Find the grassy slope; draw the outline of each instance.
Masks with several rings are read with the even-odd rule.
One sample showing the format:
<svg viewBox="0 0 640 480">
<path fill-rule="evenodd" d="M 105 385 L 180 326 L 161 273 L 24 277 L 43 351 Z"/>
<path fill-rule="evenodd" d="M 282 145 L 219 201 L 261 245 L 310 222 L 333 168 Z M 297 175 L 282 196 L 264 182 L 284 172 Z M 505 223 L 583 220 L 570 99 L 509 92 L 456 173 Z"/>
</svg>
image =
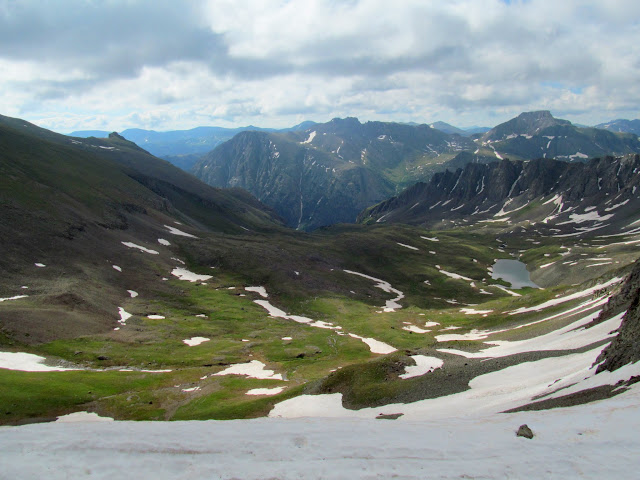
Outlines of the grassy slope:
<svg viewBox="0 0 640 480">
<path fill-rule="evenodd" d="M 495 237 L 471 236 L 454 232 L 432 234 L 413 227 L 362 227 L 342 226 L 312 235 L 293 232 L 279 235 L 248 234 L 244 236 L 213 234 L 181 243 L 179 256 L 189 261 L 191 270 L 214 275 L 203 285 L 176 280 L 153 280 L 146 285 L 143 296 L 122 300 L 126 310 L 134 315 L 121 330 L 28 346 L 12 343 L 11 348 L 62 358 L 92 368 L 172 369 L 171 373 L 79 372 L 40 374 L 42 389 L 27 388 L 33 382 L 34 374 L 0 371 L 5 386 L 0 401 L 7 412 L 2 422 L 15 422 L 28 417 L 49 417 L 75 409 L 89 409 L 120 418 L 165 419 L 242 418 L 265 415 L 275 402 L 311 389 L 352 385 L 346 390 L 353 405 L 377 404 L 385 399 L 405 398 L 415 386 L 415 381 L 402 381 L 397 376 L 410 361 L 405 354 L 428 353 L 440 345 L 433 337 L 447 326 L 460 326 L 459 334 L 474 328 L 494 328 L 540 317 L 535 313 L 513 318 L 500 313 L 547 300 L 564 290 L 560 287 L 546 290 L 520 290 L 528 296 L 511 297 L 496 289 L 485 271 L 495 257 L 506 255 L 497 250 Z M 303 315 L 342 326 L 344 331 L 383 341 L 399 349 L 398 353 L 383 358 L 370 352 L 365 344 L 356 339 L 283 319 L 270 318 L 264 309 L 251 301 L 260 297 L 243 289 L 247 285 L 265 285 L 272 303 L 290 314 Z M 211 376 L 230 364 L 259 360 L 289 380 L 262 380 L 230 376 Z M 346 268 L 384 279 L 407 295 L 403 309 L 390 313 L 378 313 L 385 300 L 394 297 L 373 286 L 375 282 L 340 271 Z M 91 395 L 66 390 L 52 396 L 47 382 L 57 386 L 59 375 L 77 379 Z M 244 395 L 250 388 L 285 386 L 283 393 L 272 397 L 255 397 Z M 406 322 L 420 327 L 427 321 L 438 321 L 441 326 L 424 335 L 402 330 Z M 463 302 L 481 303 L 473 308 L 494 310 L 488 317 L 463 315 L 460 311 Z M 16 390 L 26 388 L 34 398 L 32 407 L 17 410 Z M 452 279 L 437 272 L 436 266 L 475 279 L 476 290 L 463 280 Z M 191 348 L 181 341 L 195 336 L 210 338 L 208 342 Z M 164 315 L 165 319 L 153 320 L 146 318 L 150 314 Z M 397 242 L 415 246 L 418 252 L 399 246 Z M 493 295 L 478 294 L 479 287 L 491 291 Z M 438 243 L 423 239 L 419 236 L 438 237 Z M 181 390 L 196 387 L 201 389 L 189 393 Z M 463 342 L 469 348 L 481 342 Z M 445 300 L 461 302 L 454 306 Z"/>
</svg>

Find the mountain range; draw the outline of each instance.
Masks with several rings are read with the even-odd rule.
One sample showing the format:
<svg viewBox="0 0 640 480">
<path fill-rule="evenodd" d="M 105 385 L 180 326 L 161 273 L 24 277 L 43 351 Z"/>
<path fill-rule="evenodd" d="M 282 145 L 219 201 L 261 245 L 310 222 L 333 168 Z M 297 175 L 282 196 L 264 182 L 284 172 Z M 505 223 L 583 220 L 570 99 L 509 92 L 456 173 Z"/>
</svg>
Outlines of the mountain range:
<svg viewBox="0 0 640 480">
<path fill-rule="evenodd" d="M 640 152 L 640 142 L 635 134 L 615 133 L 600 129 L 575 127 L 569 121 L 556 119 L 547 111 L 525 113 L 484 133 L 465 136 L 455 133 L 449 134 L 427 125 L 412 125 L 378 122 L 360 123 L 356 118 L 338 119 L 300 131 L 281 133 L 259 132 L 243 132 L 202 157 L 192 170 L 198 178 L 215 187 L 242 187 L 275 210 L 290 227 L 307 230 L 342 222 L 353 222 L 360 211 L 399 192 L 418 181 L 426 181 L 437 172 L 461 167 L 469 163 L 487 163 L 507 158 L 525 160 L 540 158 L 554 158 L 571 162 L 612 154 L 621 155 Z"/>
<path fill-rule="evenodd" d="M 162 132 L 135 128 L 123 130 L 120 134 L 124 138 L 141 146 L 153 155 L 167 160 L 185 170 L 189 170 L 202 155 L 241 132 L 248 131 L 295 131 L 311 127 L 315 122 L 305 121 L 295 126 L 281 130 L 250 126 L 235 128 L 213 127 L 199 127 L 188 130 L 181 130 Z M 106 138 L 111 132 L 99 130 L 83 130 L 71 132 L 68 136 L 84 138 L 93 137 Z"/>
</svg>

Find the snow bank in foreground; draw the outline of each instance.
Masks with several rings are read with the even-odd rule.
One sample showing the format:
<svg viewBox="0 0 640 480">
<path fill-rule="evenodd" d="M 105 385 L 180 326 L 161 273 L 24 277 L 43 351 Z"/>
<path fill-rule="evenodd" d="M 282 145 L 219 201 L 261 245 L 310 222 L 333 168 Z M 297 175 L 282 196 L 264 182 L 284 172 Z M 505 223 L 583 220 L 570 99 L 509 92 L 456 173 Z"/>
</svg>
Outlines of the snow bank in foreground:
<svg viewBox="0 0 640 480">
<path fill-rule="evenodd" d="M 404 413 L 400 420 L 418 420 L 453 419 L 457 417 L 493 414 L 531 403 L 534 398 L 554 392 L 559 384 L 579 383 L 594 373 L 589 369 L 605 346 L 594 349 L 583 353 L 547 358 L 541 360 L 519 364 L 476 377 L 469 382 L 469 390 L 446 396 L 418 401 L 406 404 L 390 404 L 378 407 L 350 410 L 342 407 L 342 394 L 303 395 L 276 404 L 269 415 L 273 417 L 341 417 L 374 418 L 380 414 Z"/>
<path fill-rule="evenodd" d="M 241 421 L 145 422 L 124 422 L 64 424 L 52 423 L 0 428 L 0 463 L 6 478 L 45 478 L 52 480 L 87 477 L 94 474 L 102 478 L 131 478 L 160 480 L 181 478 L 304 479 L 382 479 L 539 478 L 628 479 L 636 477 L 638 461 L 635 452 L 640 451 L 640 389 L 637 383 L 633 389 L 615 398 L 586 405 L 547 411 L 478 416 L 417 423 L 411 422 L 353 419 L 260 419 Z M 532 440 L 515 437 L 516 428 L 526 422 L 536 435 Z"/>
</svg>

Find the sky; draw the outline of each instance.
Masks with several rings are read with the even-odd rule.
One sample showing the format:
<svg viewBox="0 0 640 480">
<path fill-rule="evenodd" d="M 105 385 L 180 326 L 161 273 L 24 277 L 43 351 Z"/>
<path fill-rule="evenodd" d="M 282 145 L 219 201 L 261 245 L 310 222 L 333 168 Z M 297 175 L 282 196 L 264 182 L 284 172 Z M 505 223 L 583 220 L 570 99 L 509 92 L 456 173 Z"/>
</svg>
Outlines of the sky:
<svg viewBox="0 0 640 480">
<path fill-rule="evenodd" d="M 636 0 L 397 0 L 181 0 L 0 0 L 0 114 L 24 119 L 59 132 L 93 129 L 121 131 L 129 127 L 162 130 L 190 129 L 201 125 L 230 127 L 251 125 L 282 128 L 308 120 L 324 122 L 336 117 L 356 116 L 362 121 L 372 120 L 427 123 L 444 121 L 460 127 L 493 126 L 529 110 L 550 110 L 554 116 L 589 126 L 617 118 L 640 119 L 640 3 Z"/>
</svg>

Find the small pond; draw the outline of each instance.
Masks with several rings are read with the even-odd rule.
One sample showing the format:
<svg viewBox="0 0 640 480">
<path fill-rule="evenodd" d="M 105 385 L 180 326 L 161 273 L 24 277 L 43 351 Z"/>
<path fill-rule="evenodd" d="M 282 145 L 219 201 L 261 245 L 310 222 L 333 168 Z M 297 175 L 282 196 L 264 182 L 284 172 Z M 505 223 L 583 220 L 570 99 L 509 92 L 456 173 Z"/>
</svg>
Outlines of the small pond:
<svg viewBox="0 0 640 480">
<path fill-rule="evenodd" d="M 491 277 L 495 279 L 501 279 L 511 284 L 512 288 L 521 288 L 526 287 L 541 288 L 530 280 L 530 275 L 525 264 L 517 260 L 505 259 L 498 259 L 493 266 Z"/>
</svg>

